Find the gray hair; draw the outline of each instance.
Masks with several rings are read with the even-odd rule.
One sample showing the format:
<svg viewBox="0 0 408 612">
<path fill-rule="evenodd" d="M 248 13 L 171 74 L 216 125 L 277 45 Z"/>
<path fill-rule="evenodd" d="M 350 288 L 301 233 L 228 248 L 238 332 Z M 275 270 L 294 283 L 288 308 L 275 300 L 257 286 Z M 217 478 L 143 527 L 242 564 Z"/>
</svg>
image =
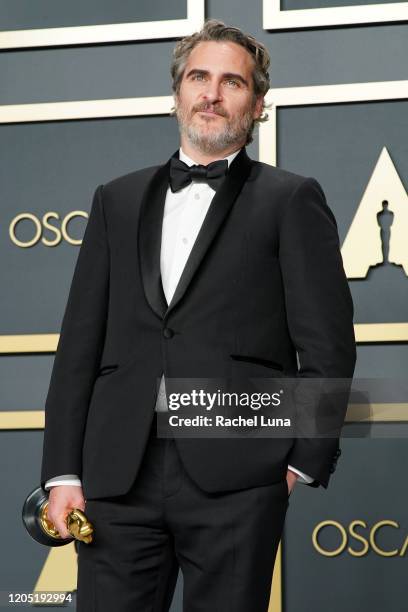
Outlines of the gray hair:
<svg viewBox="0 0 408 612">
<path fill-rule="evenodd" d="M 254 67 L 252 73 L 254 93 L 253 102 L 260 95 L 265 96 L 270 86 L 268 68 L 270 64 L 270 56 L 266 47 L 252 36 L 245 33 L 238 28 L 226 25 L 222 22 L 214 19 L 208 19 L 201 30 L 180 40 L 176 45 L 173 51 L 173 58 L 171 64 L 172 88 L 174 93 L 178 96 L 185 68 L 191 51 L 201 42 L 216 41 L 214 42 L 226 41 L 233 42 L 242 46 L 248 51 L 254 60 Z M 247 136 L 247 145 L 253 140 L 252 133 L 256 123 L 264 122 L 268 119 L 268 115 L 264 110 L 269 107 L 263 100 L 262 112 L 259 118 L 254 120 Z M 175 115 L 173 106 L 171 114 Z"/>
</svg>

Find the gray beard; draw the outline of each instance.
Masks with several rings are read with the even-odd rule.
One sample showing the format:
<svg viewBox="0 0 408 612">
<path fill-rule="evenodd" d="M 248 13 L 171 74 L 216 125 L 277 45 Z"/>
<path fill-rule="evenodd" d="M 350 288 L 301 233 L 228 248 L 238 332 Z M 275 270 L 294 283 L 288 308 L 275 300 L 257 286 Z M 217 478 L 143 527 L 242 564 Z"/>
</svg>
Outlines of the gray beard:
<svg viewBox="0 0 408 612">
<path fill-rule="evenodd" d="M 228 123 L 223 130 L 217 133 L 203 134 L 199 128 L 198 129 L 189 122 L 185 120 L 184 113 L 176 108 L 176 116 L 178 121 L 180 133 L 184 135 L 194 147 L 204 154 L 210 154 L 219 153 L 231 146 L 242 142 L 246 142 L 247 135 L 253 124 L 252 111 L 248 111 L 237 121 L 234 124 Z"/>
</svg>

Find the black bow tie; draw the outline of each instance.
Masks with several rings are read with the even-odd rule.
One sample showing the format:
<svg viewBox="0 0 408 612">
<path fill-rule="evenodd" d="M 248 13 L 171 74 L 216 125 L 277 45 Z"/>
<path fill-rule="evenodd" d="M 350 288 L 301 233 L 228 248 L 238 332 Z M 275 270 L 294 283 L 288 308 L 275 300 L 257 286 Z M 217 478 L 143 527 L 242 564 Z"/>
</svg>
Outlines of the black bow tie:
<svg viewBox="0 0 408 612">
<path fill-rule="evenodd" d="M 170 161 L 170 186 L 173 193 L 188 185 L 193 180 L 208 183 L 216 191 L 228 171 L 228 160 L 219 160 L 211 163 L 206 166 L 202 165 L 197 165 L 189 166 L 176 157 L 172 157 Z"/>
</svg>

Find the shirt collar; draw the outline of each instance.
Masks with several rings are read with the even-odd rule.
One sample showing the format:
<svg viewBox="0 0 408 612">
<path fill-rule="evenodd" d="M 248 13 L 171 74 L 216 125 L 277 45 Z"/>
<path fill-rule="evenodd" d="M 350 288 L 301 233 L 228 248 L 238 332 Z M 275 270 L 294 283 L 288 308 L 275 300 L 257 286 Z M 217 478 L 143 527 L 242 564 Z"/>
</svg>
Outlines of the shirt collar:
<svg viewBox="0 0 408 612">
<path fill-rule="evenodd" d="M 182 149 L 180 145 L 179 152 L 179 159 L 185 163 L 189 166 L 195 165 L 199 163 L 191 159 Z M 232 163 L 233 159 L 237 156 L 241 149 L 242 148 L 239 149 L 228 156 L 220 159 L 226 159 L 228 162 L 228 167 Z"/>
</svg>

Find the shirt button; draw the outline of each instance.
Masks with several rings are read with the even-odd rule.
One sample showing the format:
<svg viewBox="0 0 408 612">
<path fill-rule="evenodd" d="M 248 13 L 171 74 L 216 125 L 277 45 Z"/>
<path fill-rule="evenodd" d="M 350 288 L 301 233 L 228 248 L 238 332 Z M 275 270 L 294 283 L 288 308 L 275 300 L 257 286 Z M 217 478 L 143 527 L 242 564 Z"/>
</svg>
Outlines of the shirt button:
<svg viewBox="0 0 408 612">
<path fill-rule="evenodd" d="M 197 193 L 195 193 L 194 197 L 197 201 L 198 200 L 200 199 L 200 195 Z"/>
<path fill-rule="evenodd" d="M 170 328 L 166 328 L 168 327 L 164 328 L 163 333 L 164 337 L 168 339 L 172 338 L 174 334 L 174 331 Z"/>
<path fill-rule="evenodd" d="M 186 244 L 188 243 L 188 239 L 184 237 L 183 239 L 182 237 L 182 241 L 185 245 Z"/>
</svg>

